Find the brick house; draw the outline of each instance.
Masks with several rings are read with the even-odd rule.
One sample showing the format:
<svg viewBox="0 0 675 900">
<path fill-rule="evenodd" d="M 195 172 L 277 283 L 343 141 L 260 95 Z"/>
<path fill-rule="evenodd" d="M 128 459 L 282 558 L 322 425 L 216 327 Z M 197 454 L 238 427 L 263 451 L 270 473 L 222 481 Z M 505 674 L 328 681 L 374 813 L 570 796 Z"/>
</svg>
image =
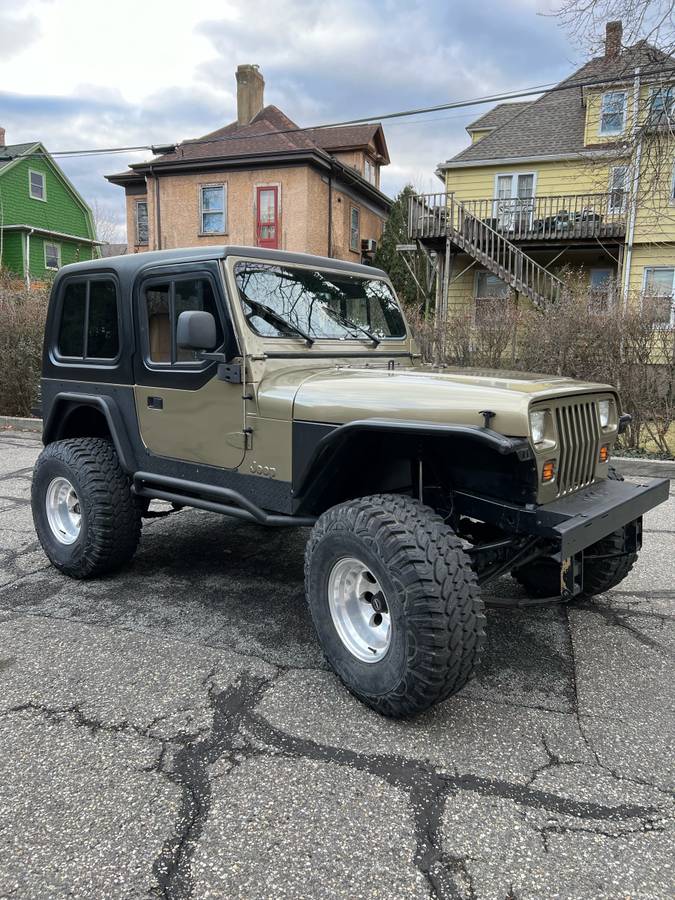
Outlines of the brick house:
<svg viewBox="0 0 675 900">
<path fill-rule="evenodd" d="M 371 256 L 391 206 L 391 200 L 380 191 L 380 168 L 390 162 L 384 134 L 380 123 L 302 130 L 275 106 L 264 106 L 264 79 L 257 66 L 242 65 L 237 68 L 237 121 L 195 140 L 187 140 L 149 162 L 133 164 L 126 172 L 105 177 L 126 190 L 128 251 L 222 244 L 254 245 L 315 254 L 359 262 Z"/>
</svg>

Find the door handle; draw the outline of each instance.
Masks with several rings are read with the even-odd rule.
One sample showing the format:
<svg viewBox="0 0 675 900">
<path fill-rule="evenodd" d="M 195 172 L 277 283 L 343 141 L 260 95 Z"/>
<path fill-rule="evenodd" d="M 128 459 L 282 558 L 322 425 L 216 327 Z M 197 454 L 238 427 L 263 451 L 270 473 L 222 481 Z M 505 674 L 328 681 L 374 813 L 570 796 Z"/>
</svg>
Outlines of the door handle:
<svg viewBox="0 0 675 900">
<path fill-rule="evenodd" d="M 163 410 L 163 398 L 156 396 L 147 396 L 147 404 L 148 408 L 152 409 Z"/>
</svg>

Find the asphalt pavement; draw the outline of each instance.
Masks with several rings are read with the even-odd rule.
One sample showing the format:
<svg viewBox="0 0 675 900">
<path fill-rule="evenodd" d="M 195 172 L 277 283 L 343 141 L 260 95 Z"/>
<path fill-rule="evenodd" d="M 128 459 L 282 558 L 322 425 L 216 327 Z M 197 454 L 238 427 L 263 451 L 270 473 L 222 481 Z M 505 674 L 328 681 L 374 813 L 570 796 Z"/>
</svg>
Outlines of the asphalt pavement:
<svg viewBox="0 0 675 900">
<path fill-rule="evenodd" d="M 461 694 L 410 722 L 384 720 L 351 697 L 326 667 L 312 629 L 302 590 L 305 530 L 268 530 L 190 509 L 145 522 L 141 545 L 132 564 L 114 577 L 84 583 L 65 578 L 50 567 L 34 535 L 29 502 L 31 470 L 41 446 L 33 434 L 0 432 L 0 898 L 271 898 L 466 898 L 470 900 L 525 900 L 532 898 L 672 898 L 675 894 L 674 804 L 675 498 L 646 516 L 643 554 L 624 584 L 590 604 L 488 611 L 488 648 L 478 676 Z M 504 577 L 486 600 L 521 596 L 517 584 Z"/>
</svg>

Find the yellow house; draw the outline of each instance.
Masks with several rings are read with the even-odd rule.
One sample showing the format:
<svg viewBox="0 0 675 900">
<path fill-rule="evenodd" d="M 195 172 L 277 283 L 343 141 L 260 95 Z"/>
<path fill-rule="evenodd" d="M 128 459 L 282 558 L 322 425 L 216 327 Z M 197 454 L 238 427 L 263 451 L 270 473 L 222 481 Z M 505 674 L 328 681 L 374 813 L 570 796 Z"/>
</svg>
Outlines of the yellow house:
<svg viewBox="0 0 675 900">
<path fill-rule="evenodd" d="M 443 315 L 470 306 L 480 318 L 481 301 L 516 293 L 537 302 L 558 296 L 567 267 L 582 269 L 600 303 L 610 295 L 627 300 L 647 294 L 657 297 L 655 319 L 663 325 L 675 325 L 675 172 L 675 65 L 672 59 L 644 42 L 623 49 L 621 22 L 607 24 L 605 52 L 534 101 L 499 104 L 467 127 L 471 144 L 436 170 L 446 189 L 439 193 L 413 197 L 409 213 L 409 237 L 426 256 L 437 260 L 436 309 Z"/>
</svg>

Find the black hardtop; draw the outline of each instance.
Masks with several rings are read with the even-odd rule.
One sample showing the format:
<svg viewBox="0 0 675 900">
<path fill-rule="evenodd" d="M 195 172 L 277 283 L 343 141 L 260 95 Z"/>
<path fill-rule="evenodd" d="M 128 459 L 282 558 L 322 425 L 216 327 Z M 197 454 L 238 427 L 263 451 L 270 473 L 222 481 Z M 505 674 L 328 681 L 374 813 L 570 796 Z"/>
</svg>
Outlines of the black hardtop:
<svg viewBox="0 0 675 900">
<path fill-rule="evenodd" d="M 147 268 L 225 259 L 229 256 L 242 256 L 280 264 L 315 265 L 320 268 L 329 268 L 365 276 L 388 277 L 384 271 L 376 268 L 326 257 L 253 247 L 230 245 L 216 245 L 218 246 L 182 248 L 134 253 L 66 265 L 59 270 L 57 280 L 70 276 L 80 276 L 90 272 L 96 274 L 113 271 L 125 282 L 133 281 L 140 271 Z"/>
</svg>

